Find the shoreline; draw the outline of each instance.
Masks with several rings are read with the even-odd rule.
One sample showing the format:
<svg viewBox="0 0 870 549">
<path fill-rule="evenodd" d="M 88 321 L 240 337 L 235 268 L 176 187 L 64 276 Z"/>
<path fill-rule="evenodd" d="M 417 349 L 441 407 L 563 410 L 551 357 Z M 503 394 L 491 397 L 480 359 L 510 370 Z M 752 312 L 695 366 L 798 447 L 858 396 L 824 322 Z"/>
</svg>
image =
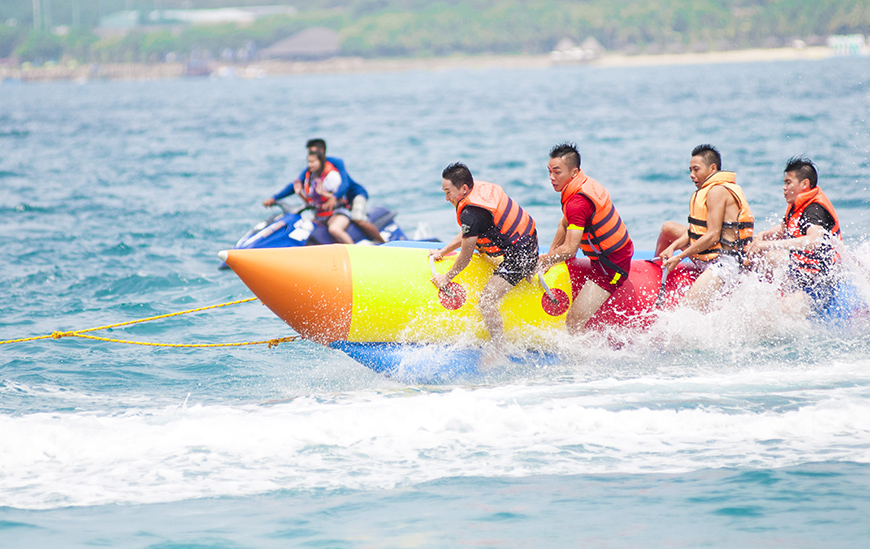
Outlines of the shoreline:
<svg viewBox="0 0 870 549">
<path fill-rule="evenodd" d="M 212 63 L 208 71 L 192 74 L 184 63 L 128 63 L 86 64 L 71 63 L 49 67 L 25 68 L 0 65 L 0 84 L 5 80 L 27 82 L 68 80 L 82 83 L 94 79 L 123 80 L 145 80 L 202 76 L 252 78 L 293 74 L 385 72 L 398 72 L 420 70 L 478 69 L 497 68 L 543 68 L 579 65 L 606 68 L 765 62 L 803 60 L 819 60 L 835 57 L 835 52 L 830 47 L 750 49 L 696 53 L 631 55 L 616 53 L 607 53 L 595 59 L 575 62 L 555 61 L 548 55 L 534 55 L 500 56 L 492 55 L 402 59 L 333 58 L 319 61 L 291 61 L 267 60 L 246 64 Z"/>
</svg>

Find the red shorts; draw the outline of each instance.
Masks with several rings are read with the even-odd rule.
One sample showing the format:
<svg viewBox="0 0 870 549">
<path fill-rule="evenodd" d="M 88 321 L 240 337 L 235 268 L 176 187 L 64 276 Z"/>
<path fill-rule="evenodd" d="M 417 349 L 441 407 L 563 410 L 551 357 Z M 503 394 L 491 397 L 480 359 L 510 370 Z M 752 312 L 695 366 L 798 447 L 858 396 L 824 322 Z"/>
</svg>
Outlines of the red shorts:
<svg viewBox="0 0 870 549">
<path fill-rule="evenodd" d="M 606 266 L 596 259 L 591 259 L 591 275 L 587 278 L 611 294 L 623 285 L 631 268 L 631 261 L 634 249 L 633 244 L 630 240 L 627 245 L 613 253 L 609 258 L 614 264 L 624 271 L 625 274 L 619 272 Z"/>
</svg>

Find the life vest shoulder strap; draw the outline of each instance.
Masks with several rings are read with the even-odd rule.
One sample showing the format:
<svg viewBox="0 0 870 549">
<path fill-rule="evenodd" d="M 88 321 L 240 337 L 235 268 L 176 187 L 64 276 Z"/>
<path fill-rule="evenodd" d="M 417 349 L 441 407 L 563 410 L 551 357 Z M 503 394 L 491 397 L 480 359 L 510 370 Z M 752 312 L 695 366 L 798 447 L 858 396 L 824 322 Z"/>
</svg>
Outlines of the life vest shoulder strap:
<svg viewBox="0 0 870 549">
<path fill-rule="evenodd" d="M 482 208 L 490 212 L 493 216 L 493 222 L 498 232 L 512 245 L 524 236 L 530 235 L 536 232 L 536 228 L 534 220 L 529 214 L 507 195 L 500 186 L 482 181 L 475 181 L 472 190 L 457 205 L 457 223 L 461 225 L 461 215 L 464 209 L 469 205 Z M 491 255 L 499 255 L 504 251 L 487 237 L 478 236 L 477 243 L 478 248 Z"/>
<path fill-rule="evenodd" d="M 609 268 L 618 269 L 607 257 L 627 244 L 630 240 L 627 228 L 612 203 L 609 192 L 597 181 L 587 176 L 582 170 L 578 170 L 578 174 L 561 190 L 562 214 L 566 215 L 567 202 L 576 195 L 582 195 L 592 203 L 594 209 L 591 221 L 585 226 L 580 248 L 586 256 L 604 261 Z"/>
</svg>

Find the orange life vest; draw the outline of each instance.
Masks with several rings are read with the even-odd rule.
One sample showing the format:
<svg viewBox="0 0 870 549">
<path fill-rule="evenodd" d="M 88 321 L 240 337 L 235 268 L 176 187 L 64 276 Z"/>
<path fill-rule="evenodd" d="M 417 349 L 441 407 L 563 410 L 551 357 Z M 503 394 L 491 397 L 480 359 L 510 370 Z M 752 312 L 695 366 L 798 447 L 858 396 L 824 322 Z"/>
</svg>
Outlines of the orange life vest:
<svg viewBox="0 0 870 549">
<path fill-rule="evenodd" d="M 691 258 L 706 261 L 714 260 L 721 253 L 741 256 L 746 245 L 752 240 L 754 228 L 754 217 L 741 187 L 736 184 L 736 173 L 726 171 L 718 171 L 710 176 L 693 195 L 690 204 L 690 211 L 688 219 L 689 227 L 688 233 L 690 245 L 696 241 L 707 232 L 707 208 L 706 201 L 709 191 L 715 186 L 721 186 L 728 190 L 737 202 L 739 210 L 736 220 L 723 220 L 721 228 L 719 241 L 705 250 L 693 254 Z M 725 236 L 728 229 L 737 237 L 732 240 Z"/>
<path fill-rule="evenodd" d="M 469 205 L 480 207 L 492 213 L 495 226 L 510 244 L 515 244 L 521 237 L 534 234 L 536 230 L 535 222 L 531 216 L 507 195 L 500 186 L 482 181 L 475 181 L 472 190 L 458 203 L 456 208 L 457 222 L 461 225 L 461 214 L 465 207 Z M 479 235 L 476 244 L 479 250 L 493 256 L 501 255 L 505 252 L 495 243 L 488 238 Z"/>
<path fill-rule="evenodd" d="M 583 195 L 591 201 L 594 207 L 594 211 L 591 222 L 584 227 L 581 243 L 581 249 L 585 255 L 595 260 L 601 260 L 607 267 L 620 272 L 624 271 L 608 259 L 612 253 L 632 243 L 625 225 L 611 201 L 609 193 L 601 184 L 590 178 L 580 169 L 578 173 L 561 191 L 561 197 L 563 216 L 566 216 L 566 204 L 574 196 L 578 194 Z"/>
<path fill-rule="evenodd" d="M 324 205 L 329 197 L 321 195 L 316 191 L 316 180 L 312 182 L 312 175 L 310 170 L 306 170 L 305 175 L 305 180 L 303 184 L 303 194 L 301 197 L 307 204 L 315 209 L 317 218 L 329 218 L 332 214 L 332 210 L 328 210 L 324 209 Z M 339 173 L 333 164 L 327 161 L 324 166 L 319 179 L 322 181 L 328 174 L 334 172 Z M 336 208 L 340 205 L 336 203 Z"/>
<path fill-rule="evenodd" d="M 785 219 L 785 232 L 789 237 L 794 238 L 805 236 L 800 229 L 800 219 L 806 208 L 811 204 L 819 204 L 830 214 L 835 222 L 829 233 L 841 241 L 842 239 L 838 217 L 832 204 L 828 198 L 818 186 L 803 193 L 798 194 L 793 205 L 788 207 Z M 791 250 L 790 255 L 792 264 L 802 271 L 813 274 L 826 270 L 832 264 L 839 260 L 839 255 L 828 242 L 812 250 Z"/>
</svg>

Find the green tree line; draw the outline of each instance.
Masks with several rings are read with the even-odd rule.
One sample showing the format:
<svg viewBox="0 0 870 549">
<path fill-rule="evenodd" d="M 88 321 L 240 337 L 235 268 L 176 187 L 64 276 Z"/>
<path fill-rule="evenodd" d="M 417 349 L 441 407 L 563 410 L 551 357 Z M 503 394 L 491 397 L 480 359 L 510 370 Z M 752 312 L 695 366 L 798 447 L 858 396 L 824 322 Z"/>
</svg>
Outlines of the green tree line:
<svg viewBox="0 0 870 549">
<path fill-rule="evenodd" d="M 443 56 L 457 53 L 536 54 L 549 52 L 562 37 L 579 43 L 592 36 L 609 50 L 641 51 L 726 49 L 783 45 L 793 39 L 870 32 L 870 0 L 531 0 L 523 3 L 512 0 L 311 0 L 298 4 L 296 16 L 269 16 L 244 27 L 230 24 L 186 27 L 150 25 L 120 37 L 99 38 L 94 31 L 102 16 L 130 8 L 145 14 L 161 9 L 208 8 L 268 4 L 263 0 L 41 0 L 42 11 L 35 15 L 33 0 L 0 0 L 0 58 L 15 55 L 22 61 L 56 60 L 64 56 L 82 61 L 160 61 L 170 52 L 182 59 L 196 52 L 216 53 L 227 48 L 236 50 L 252 43 L 262 49 L 305 28 L 321 25 L 338 31 L 341 41 L 341 55 L 372 57 Z M 51 31 L 61 24 L 69 28 L 64 36 Z"/>
</svg>

